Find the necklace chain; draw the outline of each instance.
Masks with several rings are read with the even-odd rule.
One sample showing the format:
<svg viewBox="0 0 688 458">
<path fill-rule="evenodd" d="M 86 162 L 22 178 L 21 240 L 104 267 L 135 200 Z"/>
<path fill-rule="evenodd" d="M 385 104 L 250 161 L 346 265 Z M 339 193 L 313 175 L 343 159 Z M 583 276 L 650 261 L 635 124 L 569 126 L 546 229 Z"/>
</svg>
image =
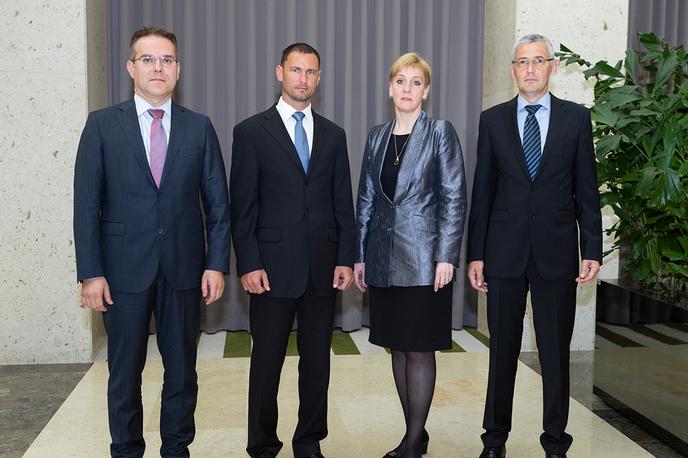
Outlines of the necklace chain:
<svg viewBox="0 0 688 458">
<path fill-rule="evenodd" d="M 401 151 L 398 151 L 397 142 L 396 136 L 393 135 L 393 139 L 395 152 L 395 158 L 394 162 L 393 162 L 395 166 L 399 166 L 401 157 L 403 155 L 405 147 L 410 137 L 410 134 L 408 134 L 401 149 Z"/>
</svg>

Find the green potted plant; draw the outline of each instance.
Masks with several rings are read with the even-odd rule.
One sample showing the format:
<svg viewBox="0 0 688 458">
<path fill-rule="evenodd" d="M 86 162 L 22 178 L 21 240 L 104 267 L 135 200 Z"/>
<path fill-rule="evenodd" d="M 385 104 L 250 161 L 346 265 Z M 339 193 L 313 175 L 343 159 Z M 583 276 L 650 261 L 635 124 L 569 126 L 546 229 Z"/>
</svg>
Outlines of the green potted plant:
<svg viewBox="0 0 688 458">
<path fill-rule="evenodd" d="M 603 60 L 593 65 L 563 45 L 557 55 L 564 65 L 580 65 L 586 79 L 594 78 L 594 102 L 591 111 L 602 206 L 609 205 L 619 219 L 607 232 L 615 236 L 616 243 L 605 255 L 614 250 L 624 247 L 623 274 L 634 288 L 650 293 L 661 300 L 675 303 L 684 302 L 688 292 L 688 55 L 682 46 L 672 47 L 664 40 L 651 33 L 638 35 L 644 51 L 627 50 L 624 60 L 612 65 Z"/>
</svg>

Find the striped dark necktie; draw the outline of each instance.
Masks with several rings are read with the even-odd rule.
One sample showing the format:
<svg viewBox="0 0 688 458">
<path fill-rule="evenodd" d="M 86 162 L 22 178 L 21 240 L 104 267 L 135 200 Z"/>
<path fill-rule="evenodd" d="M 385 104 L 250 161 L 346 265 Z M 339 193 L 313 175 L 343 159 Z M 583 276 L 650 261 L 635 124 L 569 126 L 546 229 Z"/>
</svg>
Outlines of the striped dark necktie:
<svg viewBox="0 0 688 458">
<path fill-rule="evenodd" d="M 534 180 L 541 162 L 541 139 L 539 125 L 535 115 L 541 105 L 537 104 L 535 105 L 528 105 L 524 107 L 528 113 L 525 121 L 523 134 L 522 145 L 526 164 L 531 180 Z"/>
</svg>

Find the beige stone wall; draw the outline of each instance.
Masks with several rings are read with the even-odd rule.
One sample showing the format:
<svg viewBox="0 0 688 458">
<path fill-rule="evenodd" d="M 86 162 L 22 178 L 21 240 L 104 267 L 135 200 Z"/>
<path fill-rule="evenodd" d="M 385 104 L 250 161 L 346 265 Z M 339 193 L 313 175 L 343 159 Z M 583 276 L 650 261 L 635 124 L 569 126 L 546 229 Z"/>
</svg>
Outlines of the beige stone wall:
<svg viewBox="0 0 688 458">
<path fill-rule="evenodd" d="M 485 35 L 483 108 L 487 108 L 514 96 L 517 91 L 508 73 L 511 49 L 517 38 L 529 33 L 539 33 L 547 36 L 554 42 L 555 50 L 562 43 L 591 62 L 604 59 L 614 63 L 624 56 L 627 38 L 628 0 L 611 0 L 604 2 L 589 0 L 556 0 L 544 2 L 540 0 L 518 0 L 511 2 L 500 0 L 485 0 Z M 578 287 L 578 300 L 572 349 L 594 349 L 595 321 L 595 285 Z M 579 68 L 565 67 L 551 80 L 550 89 L 557 96 L 590 106 L 593 99 L 592 82 L 585 81 Z M 531 308 L 529 303 L 524 328 L 522 351 L 536 350 Z M 618 270 L 618 256 L 614 254 L 604 259 L 604 263 L 600 278 L 616 277 Z M 485 295 L 479 299 L 479 328 L 487 333 Z M 614 218 L 609 209 L 603 209 L 603 224 L 606 229 L 613 224 Z M 608 249 L 614 241 L 609 237 L 604 238 L 604 250 Z"/>
<path fill-rule="evenodd" d="M 105 1 L 5 0 L 0 11 L 0 117 L 0 295 L 0 364 L 17 363 L 79 362 L 90 361 L 93 353 L 103 341 L 102 325 L 86 311 L 79 308 L 79 288 L 76 282 L 72 229 L 72 187 L 74 159 L 79 137 L 89 109 L 104 105 L 106 97 Z M 87 29 L 87 18 L 93 22 Z"/>
</svg>

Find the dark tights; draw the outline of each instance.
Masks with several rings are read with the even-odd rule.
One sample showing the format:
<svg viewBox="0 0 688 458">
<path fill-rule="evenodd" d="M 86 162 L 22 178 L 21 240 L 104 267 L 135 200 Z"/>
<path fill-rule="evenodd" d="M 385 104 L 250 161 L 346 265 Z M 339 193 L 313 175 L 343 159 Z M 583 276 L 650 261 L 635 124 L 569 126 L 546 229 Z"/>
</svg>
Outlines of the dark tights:
<svg viewBox="0 0 688 458">
<path fill-rule="evenodd" d="M 434 391 L 436 376 L 436 369 L 435 352 L 407 352 L 392 350 L 392 368 L 396 386 L 402 406 L 406 424 L 406 433 L 397 449 L 403 458 L 421 458 L 421 444 L 423 440 L 425 423 L 428 415 Z"/>
</svg>

